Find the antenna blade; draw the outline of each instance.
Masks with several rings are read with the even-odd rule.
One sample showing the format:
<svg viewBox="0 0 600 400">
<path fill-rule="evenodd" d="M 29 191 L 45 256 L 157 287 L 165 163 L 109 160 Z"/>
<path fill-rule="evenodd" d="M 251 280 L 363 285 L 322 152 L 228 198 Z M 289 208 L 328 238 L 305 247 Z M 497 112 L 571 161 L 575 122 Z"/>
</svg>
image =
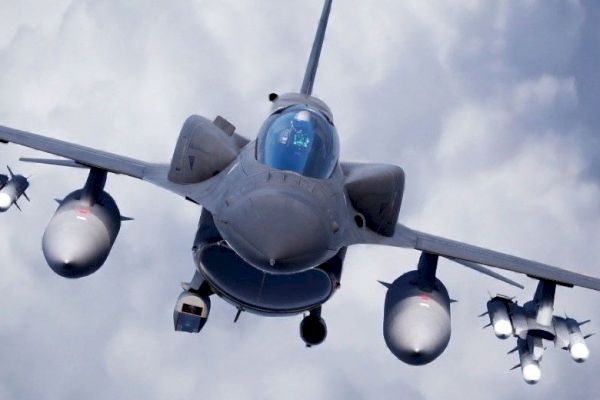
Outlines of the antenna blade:
<svg viewBox="0 0 600 400">
<path fill-rule="evenodd" d="M 243 310 L 240 308 L 238 308 L 236 315 L 234 319 L 234 323 L 238 323 L 237 322 Z"/>
<path fill-rule="evenodd" d="M 314 41 L 301 89 L 301 93 L 305 95 L 310 96 L 312 93 L 316 73 L 318 66 L 323 43 L 327 26 L 332 3 L 332 0 L 325 0 L 324 6 L 319 24 Z"/>
</svg>

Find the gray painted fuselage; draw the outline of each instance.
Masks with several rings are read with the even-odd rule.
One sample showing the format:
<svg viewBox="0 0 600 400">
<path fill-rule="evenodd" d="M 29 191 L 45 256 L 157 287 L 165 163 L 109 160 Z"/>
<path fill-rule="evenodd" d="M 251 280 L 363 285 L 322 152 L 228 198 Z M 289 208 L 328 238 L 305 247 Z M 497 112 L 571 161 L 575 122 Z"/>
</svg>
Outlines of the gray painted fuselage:
<svg viewBox="0 0 600 400">
<path fill-rule="evenodd" d="M 342 268 L 345 232 L 364 222 L 363 217 L 353 209 L 344 189 L 345 178 L 341 166 L 337 165 L 331 177 L 327 179 L 310 178 L 291 171 L 278 170 L 258 162 L 255 156 L 256 141 L 244 147 L 233 163 L 222 172 L 214 191 L 214 201 L 204 207 L 211 213 L 211 221 L 201 220 L 199 231 L 213 228 L 210 241 L 198 233 L 195 244 L 195 261 L 199 271 L 217 294 L 242 309 L 266 315 L 289 315 L 312 309 L 326 302 L 338 287 Z M 226 276 L 215 277 L 214 268 L 210 263 L 220 263 L 214 255 L 218 242 L 223 260 L 232 271 Z M 305 99 L 306 106 L 314 109 L 317 99 L 297 94 L 298 99 Z M 208 242 L 214 247 L 203 257 Z M 335 273 L 327 268 L 336 264 Z M 290 299 L 290 288 L 293 288 L 294 297 Z M 232 284 L 244 280 L 244 285 Z M 219 272 L 226 268 L 220 265 Z"/>
</svg>

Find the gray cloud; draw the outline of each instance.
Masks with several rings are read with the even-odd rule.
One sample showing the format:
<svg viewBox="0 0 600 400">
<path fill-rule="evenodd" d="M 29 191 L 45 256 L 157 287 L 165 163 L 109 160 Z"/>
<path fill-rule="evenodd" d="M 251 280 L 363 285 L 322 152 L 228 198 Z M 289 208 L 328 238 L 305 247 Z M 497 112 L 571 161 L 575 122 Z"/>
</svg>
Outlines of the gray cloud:
<svg viewBox="0 0 600 400">
<path fill-rule="evenodd" d="M 381 336 L 384 290 L 375 280 L 391 280 L 414 266 L 418 253 L 361 246 L 349 250 L 342 288 L 325 308 L 330 334 L 324 346 L 306 351 L 297 335 L 299 318 L 266 319 L 246 314 L 233 326 L 234 308 L 215 298 L 210 322 L 198 337 L 172 333 L 171 311 L 182 281 L 191 278 L 193 267 L 189 249 L 200 209 L 169 194 L 122 177 L 110 177 L 108 187 L 124 213 L 137 219 L 124 225 L 108 263 L 96 275 L 74 282 L 56 277 L 45 264 L 40 247 L 41 234 L 55 207 L 53 200 L 83 185 L 83 172 L 19 164 L 18 170 L 34 174 L 31 203 L 1 216 L 0 252 L 3 256 L 0 280 L 3 301 L 0 322 L 0 399 L 44 398 L 48 399 L 115 398 L 181 399 L 199 395 L 209 398 L 411 398 L 420 399 L 471 397 L 480 399 L 592 397 L 600 391 L 596 340 L 591 341 L 592 359 L 578 366 L 563 352 L 549 350 L 543 362 L 543 379 L 537 387 L 527 387 L 516 372 L 506 371 L 518 361 L 504 354 L 513 344 L 497 341 L 476 317 L 484 308 L 488 290 L 526 297 L 536 282 L 520 276 L 529 291 L 524 294 L 446 262 L 439 273 L 458 303 L 453 306 L 453 337 L 447 352 L 433 364 L 419 369 L 401 364 L 387 350 Z M 407 169 L 408 185 L 401 220 L 411 226 L 597 275 L 600 203 L 597 175 L 598 45 L 600 8 L 592 2 L 560 1 L 350 1 L 336 2 L 315 91 L 332 107 L 341 136 L 343 158 L 395 163 Z M 0 123 L 146 159 L 168 161 L 183 119 L 191 113 L 226 116 L 251 138 L 268 112 L 267 93 L 298 89 L 312 38 L 321 2 L 304 0 L 105 2 L 75 0 L 45 2 L 5 2 L 0 5 Z M 559 289 L 557 311 L 599 320 L 598 297 L 589 291 Z M 36 153 L 14 146 L 2 147 L 2 161 L 16 165 L 17 157 Z"/>
</svg>

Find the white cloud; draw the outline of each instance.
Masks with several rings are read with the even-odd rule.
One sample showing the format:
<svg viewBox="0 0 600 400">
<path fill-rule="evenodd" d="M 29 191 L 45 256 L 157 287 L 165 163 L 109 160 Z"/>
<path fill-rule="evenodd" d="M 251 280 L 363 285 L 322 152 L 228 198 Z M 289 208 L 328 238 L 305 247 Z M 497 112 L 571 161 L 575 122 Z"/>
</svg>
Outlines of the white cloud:
<svg viewBox="0 0 600 400">
<path fill-rule="evenodd" d="M 83 172 L 19 164 L 18 169 L 36 176 L 22 214 L 13 211 L 0 215 L 2 264 L 0 280 L 3 302 L 0 324 L 0 398 L 188 398 L 195 395 L 213 398 L 454 398 L 502 399 L 511 396 L 542 398 L 590 397 L 600 390 L 594 375 L 600 365 L 591 340 L 592 358 L 585 365 L 574 365 L 565 353 L 549 349 L 544 361 L 542 382 L 535 389 L 527 387 L 518 375 L 507 371 L 517 360 L 504 354 L 513 344 L 497 341 L 475 316 L 484 310 L 487 289 L 525 295 L 447 262 L 441 265 L 439 274 L 458 303 L 453 306 L 453 336 L 447 352 L 433 364 L 417 369 L 398 362 L 386 349 L 381 333 L 384 290 L 375 280 L 391 280 L 415 266 L 418 253 L 360 246 L 349 251 L 341 289 L 325 308 L 330 337 L 322 347 L 305 350 L 297 336 L 299 318 L 265 319 L 246 314 L 233 326 L 234 308 L 215 297 L 210 321 L 199 337 L 172 333 L 171 311 L 182 281 L 192 277 L 191 243 L 200 209 L 169 194 L 123 177 L 110 177 L 109 189 L 124 213 L 137 219 L 124 225 L 108 263 L 96 275 L 74 282 L 58 278 L 46 267 L 40 249 L 41 234 L 56 205 L 52 200 L 83 185 Z M 600 195 L 590 168 L 595 154 L 588 142 L 597 128 L 577 118 L 582 111 L 598 105 L 593 96 L 580 96 L 581 88 L 599 76 L 578 73 L 588 34 L 597 32 L 597 23 L 579 2 L 515 1 L 376 1 L 336 1 L 315 91 L 332 106 L 341 136 L 343 157 L 402 164 L 409 175 L 402 220 L 417 228 L 599 275 L 596 268 Z M 0 123 L 146 159 L 168 161 L 183 119 L 193 112 L 210 117 L 220 112 L 251 138 L 268 111 L 267 93 L 294 90 L 300 83 L 319 12 L 319 0 L 263 1 L 100 2 L 74 0 L 0 3 Z M 559 289 L 557 311 L 598 320 L 597 296 L 589 291 Z M 14 164 L 18 156 L 36 153 L 9 145 L 1 148 L 2 161 Z M 535 282 L 519 276 L 530 294 Z"/>
</svg>

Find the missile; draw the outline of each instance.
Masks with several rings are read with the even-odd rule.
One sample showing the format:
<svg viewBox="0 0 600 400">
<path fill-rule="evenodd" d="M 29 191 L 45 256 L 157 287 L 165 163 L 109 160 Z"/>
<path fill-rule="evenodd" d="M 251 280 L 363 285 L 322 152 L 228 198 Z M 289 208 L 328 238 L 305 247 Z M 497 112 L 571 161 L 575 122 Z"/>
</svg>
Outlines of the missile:
<svg viewBox="0 0 600 400">
<path fill-rule="evenodd" d="M 10 176 L 10 180 L 0 179 L 0 196 L 0 212 L 6 212 L 13 204 L 20 209 L 16 201 L 23 195 L 29 202 L 29 199 L 25 192 L 29 185 L 28 179 L 21 175 L 14 175 L 11 169 L 7 166 Z M 2 181 L 6 182 L 2 186 Z M 4 178 L 7 178 L 3 175 Z"/>
<path fill-rule="evenodd" d="M 541 370 L 538 361 L 534 359 L 526 340 L 519 339 L 517 343 L 520 361 L 520 365 L 522 373 L 523 378 L 527 384 L 536 384 L 540 380 L 541 376 Z"/>
<path fill-rule="evenodd" d="M 512 335 L 513 331 L 512 323 L 508 314 L 508 311 L 506 303 L 507 300 L 497 297 L 496 297 L 487 302 L 488 312 L 493 329 L 496 336 L 501 339 L 505 339 Z"/>
<path fill-rule="evenodd" d="M 567 318 L 566 321 L 569 332 L 569 352 L 572 358 L 576 362 L 581 363 L 585 361 L 589 358 L 590 352 L 585 342 L 585 339 L 580 329 L 580 324 L 572 318 Z"/>
</svg>

